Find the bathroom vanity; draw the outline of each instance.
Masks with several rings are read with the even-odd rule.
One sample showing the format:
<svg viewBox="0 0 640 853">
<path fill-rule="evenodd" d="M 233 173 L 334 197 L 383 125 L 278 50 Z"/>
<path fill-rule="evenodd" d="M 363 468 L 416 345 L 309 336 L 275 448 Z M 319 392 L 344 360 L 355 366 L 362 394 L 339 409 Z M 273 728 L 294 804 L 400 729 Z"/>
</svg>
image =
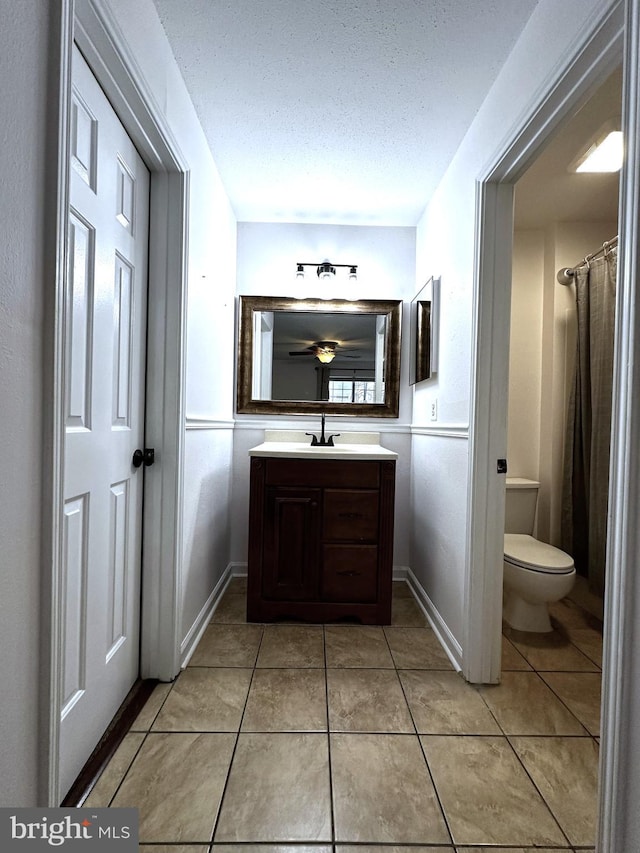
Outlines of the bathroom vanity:
<svg viewBox="0 0 640 853">
<path fill-rule="evenodd" d="M 381 446 L 376 433 L 353 434 L 334 446 L 311 446 L 305 434 L 267 431 L 264 443 L 250 450 L 250 492 L 247 620 L 260 622 L 289 619 L 317 622 L 352 620 L 367 624 L 389 624 L 391 612 L 395 470 L 397 454 Z"/>
</svg>

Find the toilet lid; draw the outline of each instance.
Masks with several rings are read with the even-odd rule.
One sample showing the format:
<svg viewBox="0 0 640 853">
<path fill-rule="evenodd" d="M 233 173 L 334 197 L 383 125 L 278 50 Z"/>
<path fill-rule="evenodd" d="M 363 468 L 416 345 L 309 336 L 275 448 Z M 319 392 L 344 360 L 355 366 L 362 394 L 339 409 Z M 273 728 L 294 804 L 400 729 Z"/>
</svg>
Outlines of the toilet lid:
<svg viewBox="0 0 640 853">
<path fill-rule="evenodd" d="M 529 535 L 523 534 L 504 534 L 504 558 L 511 563 L 533 571 L 552 573 L 569 573 L 574 567 L 574 562 L 572 557 L 558 548 L 540 541 Z"/>
</svg>

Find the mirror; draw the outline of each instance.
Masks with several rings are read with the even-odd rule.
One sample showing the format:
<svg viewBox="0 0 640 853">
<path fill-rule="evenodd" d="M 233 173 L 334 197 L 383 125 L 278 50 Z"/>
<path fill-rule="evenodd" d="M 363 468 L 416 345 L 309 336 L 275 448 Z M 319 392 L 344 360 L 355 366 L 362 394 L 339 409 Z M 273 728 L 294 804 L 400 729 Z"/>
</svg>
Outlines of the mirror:
<svg viewBox="0 0 640 853">
<path fill-rule="evenodd" d="M 305 414 L 320 413 L 372 417 L 398 417 L 399 399 L 401 300 L 348 301 L 344 300 L 296 299 L 280 297 L 240 296 L 239 301 L 239 325 L 236 412 L 252 414 Z"/>
<path fill-rule="evenodd" d="M 412 301 L 410 309 L 410 360 L 409 381 L 411 385 L 433 377 L 438 372 L 438 344 L 440 279 L 431 277 Z"/>
</svg>

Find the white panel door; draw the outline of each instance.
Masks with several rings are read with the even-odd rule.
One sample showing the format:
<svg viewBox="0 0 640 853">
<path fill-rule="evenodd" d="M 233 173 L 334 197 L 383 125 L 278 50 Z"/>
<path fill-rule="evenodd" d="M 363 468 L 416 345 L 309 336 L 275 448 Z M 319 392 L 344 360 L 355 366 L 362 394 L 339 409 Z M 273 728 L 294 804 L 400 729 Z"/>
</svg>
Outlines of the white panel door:
<svg viewBox="0 0 640 853">
<path fill-rule="evenodd" d="M 60 740 L 60 792 L 66 794 L 139 674 L 139 652 L 143 468 L 132 467 L 133 451 L 144 446 L 144 395 L 149 185 L 149 173 L 80 53 L 74 47 L 71 146 L 71 179 L 68 227 L 69 260 L 66 309 L 64 514 L 63 518 L 63 659 Z"/>
</svg>

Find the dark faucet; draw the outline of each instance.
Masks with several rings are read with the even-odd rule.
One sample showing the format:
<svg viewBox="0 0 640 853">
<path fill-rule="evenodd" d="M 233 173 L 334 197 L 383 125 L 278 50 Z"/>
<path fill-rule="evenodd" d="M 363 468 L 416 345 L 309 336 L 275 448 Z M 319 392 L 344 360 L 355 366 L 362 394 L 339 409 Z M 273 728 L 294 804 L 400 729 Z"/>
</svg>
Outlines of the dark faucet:
<svg viewBox="0 0 640 853">
<path fill-rule="evenodd" d="M 341 434 L 332 434 L 325 438 L 325 413 L 323 412 L 321 416 L 321 434 L 319 439 L 314 433 L 304 433 L 307 435 L 312 436 L 311 446 L 327 446 L 334 447 L 334 437 L 337 437 Z"/>
</svg>

